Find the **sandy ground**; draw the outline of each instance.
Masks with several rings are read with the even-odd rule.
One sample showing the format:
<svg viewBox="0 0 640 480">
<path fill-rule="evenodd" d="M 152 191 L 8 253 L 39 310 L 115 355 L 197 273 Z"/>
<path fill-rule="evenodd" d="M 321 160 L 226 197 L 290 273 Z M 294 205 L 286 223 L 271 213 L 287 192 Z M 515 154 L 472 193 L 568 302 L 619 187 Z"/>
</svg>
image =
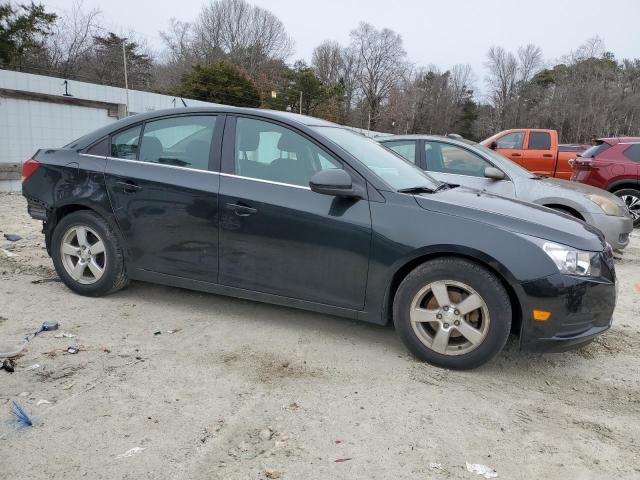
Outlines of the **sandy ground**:
<svg viewBox="0 0 640 480">
<path fill-rule="evenodd" d="M 32 284 L 33 280 L 56 277 L 43 246 L 40 224 L 30 219 L 20 195 L 0 195 L 0 233 L 17 233 L 25 238 L 13 244 L 0 237 L 0 339 L 20 338 L 51 318 L 60 322 L 61 330 L 36 337 L 18 361 L 15 373 L 0 372 L 0 479 L 90 478 L 95 479 L 420 479 L 481 479 L 467 470 L 464 462 L 484 464 L 496 469 L 500 478 L 609 479 L 640 478 L 640 231 L 618 261 L 620 293 L 613 329 L 586 348 L 572 353 L 543 355 L 520 354 L 512 340 L 497 360 L 472 372 L 453 372 L 425 365 L 410 357 L 392 329 L 312 313 L 149 284 L 133 283 L 128 289 L 106 298 L 92 299 L 75 295 L 58 282 Z M 11 424 L 11 400 L 18 400 L 34 419 L 34 427 L 17 431 Z M 70 344 L 83 348 L 76 356 L 63 352 Z M 75 339 L 53 337 L 61 331 L 77 335 Z"/>
</svg>

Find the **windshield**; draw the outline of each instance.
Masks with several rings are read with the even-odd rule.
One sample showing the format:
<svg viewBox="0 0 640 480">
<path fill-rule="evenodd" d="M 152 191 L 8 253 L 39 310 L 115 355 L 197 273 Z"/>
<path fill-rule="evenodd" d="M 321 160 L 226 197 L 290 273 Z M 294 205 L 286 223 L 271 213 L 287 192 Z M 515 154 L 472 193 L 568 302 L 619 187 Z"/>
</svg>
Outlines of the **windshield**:
<svg viewBox="0 0 640 480">
<path fill-rule="evenodd" d="M 510 160 L 496 152 L 480 144 L 473 145 L 484 154 L 490 157 L 491 161 L 495 164 L 496 167 L 502 170 L 510 177 L 521 177 L 534 178 L 537 176 L 518 164 Z"/>
<path fill-rule="evenodd" d="M 373 140 L 347 129 L 338 127 L 312 127 L 315 131 L 329 139 L 349 153 L 394 189 L 398 190 L 416 187 L 426 187 L 433 190 L 439 186 L 439 182 L 399 155 L 389 150 Z"/>
</svg>

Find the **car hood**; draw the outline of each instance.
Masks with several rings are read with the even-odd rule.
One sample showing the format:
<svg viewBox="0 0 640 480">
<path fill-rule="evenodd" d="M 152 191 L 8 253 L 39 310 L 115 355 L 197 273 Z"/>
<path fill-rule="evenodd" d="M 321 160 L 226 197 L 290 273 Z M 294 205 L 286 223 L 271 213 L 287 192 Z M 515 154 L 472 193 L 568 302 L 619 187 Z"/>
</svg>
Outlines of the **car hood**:
<svg viewBox="0 0 640 480">
<path fill-rule="evenodd" d="M 536 237 L 588 251 L 602 251 L 605 246 L 604 237 L 598 230 L 583 222 L 564 214 L 555 212 L 548 208 L 464 187 L 457 187 L 433 194 L 414 195 L 418 205 L 425 209 L 445 214 L 458 216 L 493 225 L 501 229 Z"/>
</svg>

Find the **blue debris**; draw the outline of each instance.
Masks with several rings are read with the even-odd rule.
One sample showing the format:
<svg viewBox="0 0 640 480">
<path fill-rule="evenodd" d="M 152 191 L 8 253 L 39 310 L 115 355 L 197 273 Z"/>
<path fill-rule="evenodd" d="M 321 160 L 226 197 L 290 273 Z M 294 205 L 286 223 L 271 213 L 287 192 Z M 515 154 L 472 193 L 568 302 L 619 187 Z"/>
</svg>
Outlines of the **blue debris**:
<svg viewBox="0 0 640 480">
<path fill-rule="evenodd" d="M 12 412 L 15 417 L 16 424 L 19 430 L 20 429 L 33 426 L 33 422 L 29 416 L 19 404 L 15 401 L 13 401 L 13 408 Z"/>
</svg>

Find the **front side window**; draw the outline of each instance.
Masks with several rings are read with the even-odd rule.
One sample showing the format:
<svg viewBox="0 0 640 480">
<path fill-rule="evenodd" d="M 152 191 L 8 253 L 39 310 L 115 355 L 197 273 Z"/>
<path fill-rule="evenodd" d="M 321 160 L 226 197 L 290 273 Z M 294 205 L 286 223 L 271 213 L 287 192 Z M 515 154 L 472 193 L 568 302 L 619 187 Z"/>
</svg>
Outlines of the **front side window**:
<svg viewBox="0 0 640 480">
<path fill-rule="evenodd" d="M 235 174 L 245 177 L 307 187 L 312 176 L 320 170 L 342 168 L 340 163 L 312 142 L 301 135 L 289 129 L 273 123 L 247 118 L 238 118 L 236 125 L 235 152 Z"/>
<path fill-rule="evenodd" d="M 635 144 L 630 146 L 623 152 L 624 156 L 631 160 L 636 162 L 640 162 L 640 144 Z"/>
<path fill-rule="evenodd" d="M 202 170 L 208 170 L 211 147 L 216 120 L 216 116 L 181 116 L 146 122 L 140 146 L 139 161 L 156 163 Z"/>
<path fill-rule="evenodd" d="M 493 166 L 491 164 L 479 156 L 461 147 L 449 144 L 438 142 L 431 142 L 427 141 L 425 144 L 425 157 L 428 171 L 471 176 L 484 177 L 485 168 Z"/>
<path fill-rule="evenodd" d="M 524 137 L 524 132 L 513 132 L 505 135 L 501 137 L 496 140 L 497 146 L 496 148 L 501 149 L 522 149 L 523 145 Z"/>
<path fill-rule="evenodd" d="M 139 125 L 118 133 L 113 136 L 111 142 L 111 157 L 130 160 L 136 160 L 138 152 L 139 142 L 141 130 L 142 127 Z"/>
<path fill-rule="evenodd" d="M 407 160 L 413 163 L 416 163 L 416 141 L 392 141 L 390 142 L 383 142 L 383 145 L 389 148 L 397 153 Z"/>
<path fill-rule="evenodd" d="M 529 134 L 528 149 L 533 150 L 551 150 L 551 135 L 547 132 L 530 132 Z"/>
</svg>

